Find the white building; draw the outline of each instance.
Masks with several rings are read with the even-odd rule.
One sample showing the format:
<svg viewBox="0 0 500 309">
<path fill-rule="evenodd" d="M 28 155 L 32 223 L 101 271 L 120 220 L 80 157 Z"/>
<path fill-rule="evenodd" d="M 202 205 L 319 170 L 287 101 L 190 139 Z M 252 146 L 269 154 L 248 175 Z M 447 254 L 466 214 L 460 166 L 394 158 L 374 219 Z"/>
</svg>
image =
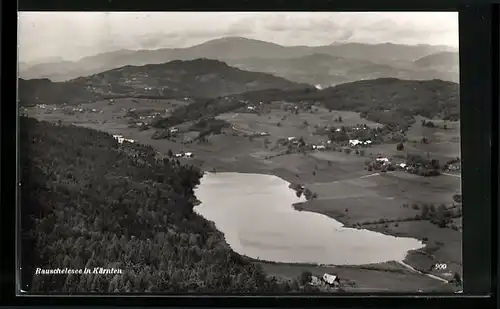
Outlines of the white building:
<svg viewBox="0 0 500 309">
<path fill-rule="evenodd" d="M 122 135 L 113 135 L 113 138 L 117 140 L 118 142 L 118 143 L 122 144 L 125 140 L 126 141 L 130 143 L 132 143 L 136 142 L 132 139 L 127 139 L 122 136 Z"/>
<path fill-rule="evenodd" d="M 323 145 L 319 145 L 315 147 L 317 148 L 315 149 L 320 150 L 324 150 L 327 148 Z"/>
<path fill-rule="evenodd" d="M 339 285 L 339 280 L 337 276 L 326 273 L 325 273 L 322 278 L 324 282 L 328 283 L 327 284 L 336 286 Z"/>
<path fill-rule="evenodd" d="M 390 164 L 390 162 L 388 158 L 377 158 L 376 161 L 382 163 L 384 165 Z"/>
<path fill-rule="evenodd" d="M 296 139 L 296 137 L 287 137 L 288 142 L 289 141 L 292 141 Z"/>
<path fill-rule="evenodd" d="M 363 143 L 359 140 L 355 139 L 353 140 L 349 140 L 349 145 L 352 146 L 356 146 L 361 144 Z"/>
</svg>

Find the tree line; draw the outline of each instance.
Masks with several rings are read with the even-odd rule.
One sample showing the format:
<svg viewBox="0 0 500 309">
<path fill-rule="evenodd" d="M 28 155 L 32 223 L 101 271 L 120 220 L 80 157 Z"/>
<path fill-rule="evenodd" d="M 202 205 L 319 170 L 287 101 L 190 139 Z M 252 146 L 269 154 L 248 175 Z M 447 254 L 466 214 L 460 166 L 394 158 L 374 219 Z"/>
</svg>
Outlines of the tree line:
<svg viewBox="0 0 500 309">
<path fill-rule="evenodd" d="M 232 251 L 213 223 L 196 214 L 193 209 L 196 200 L 193 189 L 199 182 L 202 172 L 193 166 L 183 165 L 173 158 L 159 158 L 153 147 L 127 143 L 120 144 L 109 134 L 75 126 L 64 126 L 22 117 L 20 124 L 21 202 L 22 264 L 22 289 L 32 292 L 48 292 L 71 293 L 87 292 L 110 293 L 143 292 L 155 293 L 218 292 L 238 292 L 281 293 L 297 291 L 310 291 L 313 287 L 303 286 L 297 281 L 267 276 L 259 265 Z M 98 275 L 33 275 L 36 268 L 59 268 L 81 268 L 97 267 L 122 269 L 124 274 Z"/>
</svg>

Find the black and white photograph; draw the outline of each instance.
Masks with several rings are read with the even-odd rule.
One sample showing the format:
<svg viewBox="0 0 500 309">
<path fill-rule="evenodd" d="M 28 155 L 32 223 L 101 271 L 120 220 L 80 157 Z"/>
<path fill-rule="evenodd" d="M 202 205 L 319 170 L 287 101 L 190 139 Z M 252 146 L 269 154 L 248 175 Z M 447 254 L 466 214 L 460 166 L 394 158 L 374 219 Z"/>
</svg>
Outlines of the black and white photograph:
<svg viewBox="0 0 500 309">
<path fill-rule="evenodd" d="M 414 293 L 461 293 L 463 287 L 458 12 L 18 12 L 18 118 L 19 170 L 18 233 L 19 295 L 115 294 L 140 293 L 147 295 L 271 294 Z"/>
</svg>

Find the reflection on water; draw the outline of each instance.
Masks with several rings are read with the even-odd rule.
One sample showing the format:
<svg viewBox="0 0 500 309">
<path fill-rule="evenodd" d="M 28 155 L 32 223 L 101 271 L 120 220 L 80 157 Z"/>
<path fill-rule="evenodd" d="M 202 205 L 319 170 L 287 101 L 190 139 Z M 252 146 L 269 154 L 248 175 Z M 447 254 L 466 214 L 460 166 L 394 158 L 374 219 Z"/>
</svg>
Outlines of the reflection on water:
<svg viewBox="0 0 500 309">
<path fill-rule="evenodd" d="M 194 208 L 196 212 L 216 224 L 217 228 L 224 233 L 228 243 L 236 252 L 254 258 L 271 261 L 301 263 L 314 263 L 344 265 L 348 264 L 355 265 L 405 259 L 407 251 L 423 247 L 422 243 L 413 238 L 399 238 L 365 230 L 346 228 L 339 222 L 323 215 L 304 211 L 300 212 L 293 209 L 292 204 L 305 201 L 304 197 L 298 198 L 293 190 L 288 187 L 289 183 L 276 176 L 257 174 L 227 173 L 208 173 L 200 180 L 200 184 L 195 190 L 195 194 L 202 203 Z"/>
</svg>

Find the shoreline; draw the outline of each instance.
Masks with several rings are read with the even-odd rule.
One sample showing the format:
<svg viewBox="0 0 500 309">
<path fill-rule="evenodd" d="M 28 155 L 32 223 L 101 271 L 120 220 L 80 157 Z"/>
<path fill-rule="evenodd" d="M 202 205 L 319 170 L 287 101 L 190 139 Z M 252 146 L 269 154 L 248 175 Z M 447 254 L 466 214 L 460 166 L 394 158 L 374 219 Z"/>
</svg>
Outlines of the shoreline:
<svg viewBox="0 0 500 309">
<path fill-rule="evenodd" d="M 412 263 L 409 259 L 419 256 L 419 252 L 424 251 L 430 245 L 423 240 L 411 235 L 401 235 L 397 233 L 392 233 L 388 230 L 375 228 L 369 226 L 360 228 L 370 231 L 383 234 L 388 236 L 412 238 L 421 241 L 423 245 L 420 249 L 409 250 L 406 254 L 405 258 L 401 261 L 394 260 L 370 264 L 352 264 L 340 265 L 332 264 L 310 263 L 297 263 L 270 261 L 253 258 L 240 254 L 251 261 L 259 263 L 272 264 L 280 264 L 294 266 L 319 267 L 343 268 L 358 269 L 366 269 L 386 271 L 383 267 L 384 264 L 396 263 L 403 266 L 410 271 L 421 275 L 426 276 L 445 283 L 449 283 L 449 281 L 445 279 L 428 272 L 425 270 L 417 268 L 418 266 Z M 329 214 L 318 211 L 309 210 L 307 207 L 302 207 L 308 203 L 308 201 L 298 202 L 291 205 L 296 211 L 305 211 L 313 213 L 321 214 L 342 224 L 344 228 L 349 228 L 358 229 L 342 216 L 335 217 Z M 243 172 L 232 169 L 226 169 L 224 170 L 217 170 L 215 173 L 232 173 L 255 174 L 263 174 L 278 177 L 284 180 L 290 185 L 295 183 L 283 175 L 269 171 L 255 170 L 257 171 L 247 171 Z M 200 168 L 203 173 L 214 173 L 212 170 L 205 170 Z M 295 208 L 296 205 L 300 205 L 301 209 L 300 210 Z M 297 191 L 291 187 L 290 190 Z M 380 269 L 376 267 L 380 265 Z"/>
<path fill-rule="evenodd" d="M 393 272 L 402 273 L 407 275 L 416 274 L 416 273 L 403 265 L 406 264 L 422 274 L 417 275 L 423 277 L 428 277 L 427 273 L 418 268 L 418 261 L 422 259 L 422 252 L 417 250 L 407 251 L 406 256 L 402 263 L 395 261 L 391 261 L 374 264 L 356 265 L 327 265 L 308 263 L 289 263 L 266 261 L 259 260 L 241 255 L 243 257 L 254 263 L 275 267 L 290 266 L 295 271 L 301 268 L 312 269 L 328 269 L 337 271 L 349 271 L 349 277 L 353 272 L 358 276 L 357 280 L 362 282 L 376 280 L 378 275 L 382 272 L 387 273 Z M 184 164 L 190 164 L 196 167 L 203 173 L 219 173 L 223 172 L 248 173 L 269 175 L 281 178 L 290 184 L 295 184 L 297 180 L 292 173 L 280 168 L 268 169 L 262 163 L 255 159 L 243 164 L 237 161 L 230 162 L 229 164 L 201 155 L 202 164 L 197 160 L 190 162 L 181 162 Z M 307 208 L 308 200 L 300 203 L 304 211 L 315 212 L 324 215 L 341 223 L 345 227 L 352 227 L 350 222 L 341 215 L 337 216 L 308 209 Z M 410 235 L 403 235 L 385 230 L 379 228 L 375 226 L 364 226 L 363 229 L 381 233 L 387 235 L 397 237 L 410 237 L 422 241 L 418 236 Z M 159 153 L 166 155 L 166 151 L 162 147 L 158 147 L 150 142 L 149 138 L 142 137 L 137 140 L 138 143 L 151 146 Z M 393 287 L 399 288 L 409 286 L 415 283 L 395 280 L 393 281 L 399 283 Z M 446 287 L 451 285 L 440 282 L 440 287 Z M 267 275 L 276 275 L 275 271 L 270 272 L 266 270 Z M 109 130 L 99 129 L 101 131 L 112 134 Z M 429 245 L 424 242 L 423 250 Z M 401 267 L 398 269 L 393 267 L 397 264 Z M 95 130 L 95 127 L 82 125 Z M 438 282 L 439 279 L 433 278 L 433 281 Z M 430 259 L 427 255 L 423 259 Z M 281 276 L 291 278 L 290 276 L 283 275 Z M 195 147 L 195 151 L 200 150 Z"/>
</svg>

